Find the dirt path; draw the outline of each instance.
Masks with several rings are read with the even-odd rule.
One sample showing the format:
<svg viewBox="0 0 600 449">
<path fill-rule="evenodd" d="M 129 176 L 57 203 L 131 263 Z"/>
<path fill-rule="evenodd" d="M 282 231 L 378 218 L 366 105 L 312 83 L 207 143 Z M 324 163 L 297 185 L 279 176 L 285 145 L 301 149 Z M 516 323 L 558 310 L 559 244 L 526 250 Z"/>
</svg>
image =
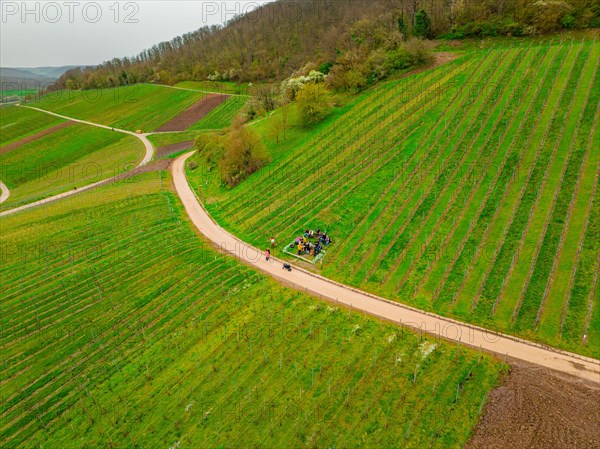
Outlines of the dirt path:
<svg viewBox="0 0 600 449">
<path fill-rule="evenodd" d="M 7 200 L 8 199 L 10 195 L 10 191 L 6 185 L 1 181 L 0 182 L 0 204 Z"/>
<path fill-rule="evenodd" d="M 163 132 L 184 131 L 196 123 L 229 98 L 229 95 L 221 94 L 210 94 L 197 102 L 165 124 L 158 128 L 155 132 Z"/>
<path fill-rule="evenodd" d="M 469 449 L 528 449 L 539 448 L 568 449 L 579 448 L 584 449 L 597 447 L 600 440 L 600 389 L 587 386 L 568 378 L 549 375 L 545 370 L 525 364 L 516 363 L 512 366 L 511 371 L 501 385 L 490 393 L 482 418 L 472 438 L 464 448 Z"/>
<path fill-rule="evenodd" d="M 154 155 L 154 148 L 152 144 L 147 138 L 147 134 L 138 134 L 129 131 L 98 124 L 65 116 L 38 108 L 23 105 L 19 106 L 32 109 L 62 118 L 74 122 L 81 123 L 122 133 L 134 136 L 140 140 L 144 145 L 146 151 L 143 159 L 134 170 L 146 165 L 151 161 Z M 121 178 L 122 174 L 114 177 L 94 183 L 50 197 L 5 211 L 0 213 L 0 217 L 10 215 L 20 211 L 29 209 L 41 205 L 46 204 L 86 191 Z M 8 188 L 2 183 L 2 202 L 9 196 Z M 5 187 L 8 193 L 4 199 L 4 191 Z"/>
<path fill-rule="evenodd" d="M 600 362 L 597 360 L 557 350 L 510 336 L 496 333 L 474 326 L 425 312 L 366 293 L 314 274 L 297 267 L 290 273 L 282 269 L 282 262 L 276 259 L 267 264 L 262 255 L 264 250 L 254 248 L 238 239 L 216 224 L 200 204 L 187 181 L 184 168 L 185 162 L 194 152 L 190 152 L 177 158 L 172 167 L 175 188 L 182 201 L 191 220 L 201 233 L 216 245 L 220 250 L 294 288 L 314 295 L 320 298 L 394 322 L 448 340 L 456 342 L 512 359 L 527 361 L 536 365 L 580 378 L 595 383 L 600 383 Z"/>
<path fill-rule="evenodd" d="M 65 128 L 67 128 L 74 125 L 74 122 L 68 121 L 51 127 L 43 130 L 12 143 L 9 144 L 0 148 L 0 154 L 3 154 L 7 152 L 34 141 Z"/>
</svg>

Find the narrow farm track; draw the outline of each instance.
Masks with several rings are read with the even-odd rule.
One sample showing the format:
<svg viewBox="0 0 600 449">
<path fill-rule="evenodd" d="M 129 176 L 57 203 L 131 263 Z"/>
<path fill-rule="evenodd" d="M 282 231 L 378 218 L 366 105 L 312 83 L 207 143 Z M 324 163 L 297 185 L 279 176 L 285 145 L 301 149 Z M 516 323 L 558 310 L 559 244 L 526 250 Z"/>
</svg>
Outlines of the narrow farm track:
<svg viewBox="0 0 600 449">
<path fill-rule="evenodd" d="M 139 134 L 129 131 L 73 118 L 30 106 L 18 105 L 21 107 L 38 111 L 71 121 L 117 132 L 134 136 L 142 142 L 146 151 L 143 159 L 134 169 L 147 165 L 152 159 L 154 155 L 154 147 L 151 142 L 147 139 L 147 134 Z M 83 186 L 76 190 L 69 191 L 37 201 L 5 211 L 0 213 L 0 217 L 10 215 L 17 212 L 53 202 L 100 186 L 112 181 L 121 177 L 123 175 L 119 175 L 114 177 Z M 2 195 L 0 198 L 0 204 L 8 198 L 9 194 L 8 188 L 0 181 L 0 187 L 2 190 Z"/>
<path fill-rule="evenodd" d="M 525 360 L 546 368 L 575 376 L 583 380 L 600 383 L 600 362 L 594 359 L 556 350 L 510 336 L 491 332 L 484 329 L 415 309 L 371 295 L 298 268 L 290 272 L 281 269 L 281 261 L 274 259 L 267 263 L 261 255 L 261 251 L 243 242 L 219 226 L 208 214 L 196 197 L 187 180 L 185 172 L 185 161 L 194 154 L 190 152 L 178 158 L 172 166 L 174 185 L 190 219 L 202 234 L 224 252 L 265 273 L 277 280 L 298 290 L 313 294 L 323 299 L 357 310 L 449 340 L 514 359 Z"/>
<path fill-rule="evenodd" d="M 8 199 L 10 195 L 10 191 L 6 185 L 1 181 L 0 182 L 0 204 Z"/>
</svg>

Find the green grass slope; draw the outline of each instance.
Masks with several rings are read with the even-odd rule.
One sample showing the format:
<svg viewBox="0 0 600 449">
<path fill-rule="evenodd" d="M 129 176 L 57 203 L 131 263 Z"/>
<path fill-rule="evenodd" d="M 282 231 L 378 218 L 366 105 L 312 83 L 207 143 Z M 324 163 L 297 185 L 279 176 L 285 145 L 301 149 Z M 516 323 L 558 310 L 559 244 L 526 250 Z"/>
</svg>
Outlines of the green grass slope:
<svg viewBox="0 0 600 449">
<path fill-rule="evenodd" d="M 137 84 L 131 86 L 109 89 L 78 91 L 61 90 L 47 95 L 31 105 L 71 117 L 128 130 L 135 131 L 140 129 L 150 133 L 207 95 L 201 92 L 173 89 L 159 85 Z"/>
<path fill-rule="evenodd" d="M 600 161 L 598 126 L 600 44 L 588 40 L 557 43 L 540 43 L 473 51 L 447 65 L 399 80 L 382 84 L 313 130 L 291 129 L 287 140 L 279 145 L 273 142 L 268 120 L 255 125 L 272 153 L 273 163 L 233 190 L 225 190 L 197 156 L 199 168 L 189 174 L 205 196 L 209 212 L 224 226 L 252 244 L 263 245 L 273 234 L 283 245 L 305 228 L 328 230 L 335 240 L 319 270 L 326 276 L 417 307 L 584 354 L 600 358 L 600 305 L 598 301 L 598 268 L 599 258 L 597 173 Z"/>
<path fill-rule="evenodd" d="M 197 90 L 208 92 L 242 95 L 247 95 L 249 88 L 248 83 L 239 83 L 223 81 L 183 81 L 175 84 L 175 87 Z"/>
<path fill-rule="evenodd" d="M 143 157 L 145 149 L 142 143 L 135 137 L 83 124 L 75 124 L 0 155 L 0 178 L 10 189 L 10 197 L 1 205 L 0 209 L 9 209 L 22 204 L 28 203 L 72 189 L 106 179 L 134 168 Z M 40 113 L 44 118 L 47 114 Z"/>
<path fill-rule="evenodd" d="M 221 104 L 211 111 L 203 118 L 195 124 L 191 126 L 188 130 L 218 130 L 230 126 L 233 119 L 240 111 L 248 101 L 248 97 L 237 96 L 233 96 L 228 98 L 225 102 Z"/>
<path fill-rule="evenodd" d="M 54 116 L 37 111 L 13 106 L 0 107 L 0 146 L 3 146 L 63 122 L 64 120 Z"/>
<path fill-rule="evenodd" d="M 1 275 L 3 287 L 0 296 L 2 400 L 0 404 L 0 434 L 5 448 L 170 447 L 412 447 L 461 448 L 478 418 L 483 402 L 504 366 L 491 358 L 459 346 L 421 337 L 402 329 L 341 309 L 287 289 L 205 246 L 189 224 L 175 194 L 171 192 L 169 174 L 154 172 L 0 220 Z"/>
<path fill-rule="evenodd" d="M 148 136 L 148 138 L 155 147 L 158 148 L 185 141 L 194 140 L 200 135 L 204 133 L 204 131 L 191 131 L 187 131 L 179 132 L 171 132 L 159 133 Z"/>
</svg>

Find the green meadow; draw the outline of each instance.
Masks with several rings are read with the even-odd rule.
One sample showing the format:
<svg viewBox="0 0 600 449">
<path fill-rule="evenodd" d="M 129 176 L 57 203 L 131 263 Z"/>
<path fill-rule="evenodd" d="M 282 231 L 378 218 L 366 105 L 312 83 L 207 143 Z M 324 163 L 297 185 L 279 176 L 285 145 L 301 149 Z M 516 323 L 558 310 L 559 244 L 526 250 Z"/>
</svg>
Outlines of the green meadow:
<svg viewBox="0 0 600 449">
<path fill-rule="evenodd" d="M 198 136 L 204 133 L 204 131 L 184 131 L 182 132 L 171 132 L 159 133 L 148 136 L 148 138 L 156 148 L 190 140 L 195 140 Z"/>
<path fill-rule="evenodd" d="M 41 112 L 25 108 L 10 106 L 0 107 L 0 147 L 17 141 L 21 139 L 66 121 L 63 119 Z"/>
<path fill-rule="evenodd" d="M 10 188 L 10 197 L 0 206 L 0 210 L 5 210 L 95 182 L 106 179 L 132 169 L 142 160 L 145 150 L 143 144 L 135 137 L 83 124 L 74 125 L 57 131 L 0 155 L 0 179 Z M 44 117 L 49 115 L 31 111 Z"/>
<path fill-rule="evenodd" d="M 185 90 L 173 89 L 164 86 L 145 84 L 137 84 L 118 88 L 91 90 L 62 90 L 50 93 L 42 97 L 36 102 L 32 103 L 33 106 L 75 118 L 132 131 L 152 132 L 204 97 L 205 93 Z"/>
<path fill-rule="evenodd" d="M 199 121 L 188 129 L 191 130 L 216 130 L 228 127 L 234 118 L 241 110 L 248 101 L 248 97 L 236 96 L 231 96 L 226 101 L 215 108 Z"/>
<path fill-rule="evenodd" d="M 249 88 L 248 83 L 239 83 L 224 81 L 210 81 L 207 80 L 203 81 L 183 81 L 175 84 L 175 87 L 211 92 L 241 95 L 248 95 Z"/>
</svg>

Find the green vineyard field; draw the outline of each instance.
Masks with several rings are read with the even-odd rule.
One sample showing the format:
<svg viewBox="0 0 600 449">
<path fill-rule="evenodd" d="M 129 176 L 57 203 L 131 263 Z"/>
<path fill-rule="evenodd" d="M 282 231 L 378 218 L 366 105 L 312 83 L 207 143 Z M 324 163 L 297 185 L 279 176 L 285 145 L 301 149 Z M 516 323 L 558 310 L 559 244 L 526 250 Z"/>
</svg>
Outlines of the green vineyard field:
<svg viewBox="0 0 600 449">
<path fill-rule="evenodd" d="M 305 229 L 326 229 L 335 240 L 319 270 L 323 275 L 416 307 L 586 355 L 600 358 L 600 310 L 597 275 L 600 259 L 598 184 L 600 138 L 598 132 L 600 89 L 600 44 L 590 40 L 571 40 L 562 42 L 531 43 L 472 51 L 448 64 L 403 79 L 380 84 L 315 129 L 290 129 L 290 140 L 275 145 L 267 124 L 255 126 L 273 155 L 274 162 L 231 191 L 223 187 L 203 163 L 202 155 L 193 157 L 199 168 L 187 172 L 205 200 L 208 210 L 221 225 L 248 242 L 262 247 L 273 234 L 279 242 L 286 242 Z"/>
<path fill-rule="evenodd" d="M 505 369 L 503 364 L 487 355 L 427 337 L 322 302 L 286 288 L 204 244 L 188 222 L 166 172 L 151 172 L 3 219 L 0 240 L 3 288 L 1 293 L 2 389 L 0 434 L 5 448 L 160 447 L 411 447 L 461 448 L 478 420 L 487 395 Z"/>
</svg>

